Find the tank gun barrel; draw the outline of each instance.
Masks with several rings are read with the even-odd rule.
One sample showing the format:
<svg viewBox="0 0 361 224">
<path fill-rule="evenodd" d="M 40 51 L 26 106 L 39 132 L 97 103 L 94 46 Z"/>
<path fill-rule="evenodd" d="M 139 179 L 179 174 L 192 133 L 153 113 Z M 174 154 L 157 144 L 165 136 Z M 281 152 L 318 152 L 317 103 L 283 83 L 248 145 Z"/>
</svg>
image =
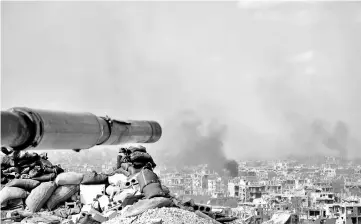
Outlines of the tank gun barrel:
<svg viewBox="0 0 361 224">
<path fill-rule="evenodd" d="M 33 109 L 22 107 L 16 107 L 5 111 L 1 111 L 1 145 L 12 148 L 15 150 L 22 150 L 31 148 L 42 149 L 72 149 L 74 150 L 87 149 L 97 145 L 115 145 L 129 143 L 153 143 L 158 141 L 163 133 L 160 124 L 154 121 L 138 120 L 122 121 L 105 117 L 100 117 L 90 113 L 69 112 Z"/>
</svg>

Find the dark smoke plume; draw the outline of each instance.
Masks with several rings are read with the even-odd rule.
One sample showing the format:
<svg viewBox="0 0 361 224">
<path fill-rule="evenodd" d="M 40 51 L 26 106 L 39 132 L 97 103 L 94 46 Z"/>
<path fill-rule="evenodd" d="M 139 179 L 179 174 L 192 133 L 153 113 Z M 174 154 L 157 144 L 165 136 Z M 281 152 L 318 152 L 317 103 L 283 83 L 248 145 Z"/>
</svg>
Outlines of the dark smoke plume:
<svg viewBox="0 0 361 224">
<path fill-rule="evenodd" d="M 239 167 L 237 162 L 234 160 L 228 160 L 225 164 L 225 169 L 227 169 L 229 173 L 230 176 L 233 177 L 237 177 L 238 175 L 238 167 Z"/>
<path fill-rule="evenodd" d="M 288 120 L 291 127 L 291 139 L 301 152 L 307 152 L 313 155 L 319 154 L 322 155 L 331 155 L 338 156 L 343 158 L 347 158 L 348 156 L 347 144 L 349 140 L 349 130 L 345 122 L 339 121 L 333 127 L 329 125 L 326 121 L 320 119 L 316 119 L 311 122 L 307 124 L 305 120 L 298 118 L 297 122 L 294 118 L 292 121 Z"/>
<path fill-rule="evenodd" d="M 190 166 L 203 164 L 207 164 L 209 169 L 221 174 L 226 167 L 232 175 L 236 175 L 238 171 L 238 164 L 234 161 L 228 161 L 223 150 L 223 140 L 227 131 L 227 126 L 218 122 L 217 120 L 212 120 L 208 122 L 201 118 L 194 111 L 182 111 L 163 128 L 165 130 L 162 142 L 162 146 L 157 153 L 160 158 L 166 165 L 175 166 L 181 168 L 185 166 Z"/>
</svg>

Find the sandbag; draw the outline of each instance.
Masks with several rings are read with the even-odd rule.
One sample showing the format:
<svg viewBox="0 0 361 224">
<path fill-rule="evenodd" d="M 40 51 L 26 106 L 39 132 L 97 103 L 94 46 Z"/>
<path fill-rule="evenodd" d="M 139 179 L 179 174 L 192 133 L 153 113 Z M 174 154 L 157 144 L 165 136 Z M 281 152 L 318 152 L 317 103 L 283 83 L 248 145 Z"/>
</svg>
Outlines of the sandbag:
<svg viewBox="0 0 361 224">
<path fill-rule="evenodd" d="M 58 174 L 65 172 L 64 171 L 62 168 L 56 165 L 56 166 L 51 167 L 53 168 L 45 168 L 44 171 L 45 174 L 53 173 Z"/>
<path fill-rule="evenodd" d="M 56 174 L 54 173 L 50 173 L 52 174 L 44 174 L 38 177 L 31 178 L 34 180 L 40 181 L 41 182 L 54 181 L 56 177 Z"/>
<path fill-rule="evenodd" d="M 42 171 L 40 166 L 36 166 L 31 170 L 29 172 L 29 177 L 32 178 L 36 177 L 41 176 L 43 172 Z"/>
<path fill-rule="evenodd" d="M 25 153 L 19 156 L 19 160 L 28 161 L 35 161 L 39 159 L 40 157 L 37 153 L 33 152 L 25 152 Z"/>
<path fill-rule="evenodd" d="M 50 210 L 52 210 L 59 204 L 66 201 L 67 199 L 71 198 L 74 194 L 80 190 L 80 189 L 79 185 L 63 185 L 65 186 L 61 186 L 57 187 L 53 194 L 51 196 L 46 203 L 47 208 Z"/>
<path fill-rule="evenodd" d="M 152 183 L 160 183 L 159 177 L 151 170 L 147 168 L 143 168 L 139 173 L 139 175 L 137 175 L 137 180 L 140 186 L 140 189 L 143 193 L 143 188 L 149 184 Z"/>
<path fill-rule="evenodd" d="M 168 198 L 158 197 L 157 198 L 147 199 L 140 200 L 136 203 L 129 207 L 128 208 L 128 209 L 124 211 L 123 215 L 124 217 L 128 217 L 135 216 L 141 214 L 146 211 L 150 209 L 165 207 L 169 207 L 172 206 L 172 200 Z"/>
<path fill-rule="evenodd" d="M 140 171 L 139 175 L 137 175 L 137 180 L 139 184 L 140 190 L 146 196 L 144 197 L 148 199 L 159 196 L 164 197 L 167 195 L 163 190 L 158 176 L 151 170 L 147 168 L 145 168 Z"/>
<path fill-rule="evenodd" d="M 39 165 L 39 161 L 36 161 L 28 163 L 27 161 L 20 163 L 19 165 L 21 168 L 22 169 L 29 167 L 31 169 L 32 169 L 36 166 Z"/>
<path fill-rule="evenodd" d="M 120 168 L 114 170 L 106 174 L 109 176 L 116 174 L 124 174 L 125 176 L 129 176 L 130 174 L 129 172 L 120 167 Z"/>
<path fill-rule="evenodd" d="M 108 180 L 109 184 L 114 185 L 120 185 L 121 183 L 125 183 L 127 180 L 128 179 L 126 175 L 122 174 L 113 174 L 115 175 L 108 176 Z"/>
<path fill-rule="evenodd" d="M 126 197 L 122 202 L 122 206 L 123 208 L 128 205 L 132 205 L 139 201 L 141 199 L 145 197 L 142 195 L 130 195 Z"/>
<path fill-rule="evenodd" d="M 151 156 L 147 153 L 145 152 L 141 152 L 137 151 L 130 154 L 130 158 L 131 162 L 149 162 L 153 160 Z"/>
<path fill-rule="evenodd" d="M 140 145 L 136 145 L 138 146 L 132 146 L 128 147 L 128 148 L 127 150 L 131 153 L 138 152 L 142 152 L 146 153 L 147 152 L 145 147 Z"/>
<path fill-rule="evenodd" d="M 44 174 L 48 174 L 52 173 L 59 174 L 64 172 L 64 171 L 61 167 L 57 166 L 55 166 L 51 168 L 46 167 L 44 170 Z"/>
<path fill-rule="evenodd" d="M 31 212 L 37 212 L 43 207 L 47 200 L 51 197 L 55 190 L 56 190 L 57 186 L 54 182 L 44 182 L 34 189 L 32 191 L 26 200 L 26 204 Z"/>
<path fill-rule="evenodd" d="M 19 173 L 13 172 L 11 173 L 3 173 L 2 177 L 3 176 L 7 178 L 7 179 L 11 179 L 20 178 L 21 175 Z"/>
<path fill-rule="evenodd" d="M 89 185 L 104 184 L 108 185 L 108 176 L 104 174 L 98 174 L 97 172 L 93 171 L 91 172 L 89 172 L 85 173 L 83 179 L 82 178 L 81 184 L 85 185 Z"/>
<path fill-rule="evenodd" d="M 14 172 L 19 173 L 20 172 L 19 168 L 15 167 L 11 167 L 2 171 L 4 172 L 2 173 L 10 173 Z"/>
<path fill-rule="evenodd" d="M 133 166 L 137 168 L 141 168 L 145 166 L 148 163 L 150 163 L 150 165 L 153 169 L 157 166 L 156 165 L 153 159 L 148 153 L 142 152 L 136 151 L 138 152 L 135 152 L 130 155 L 130 159 L 133 164 Z"/>
<path fill-rule="evenodd" d="M 85 174 L 73 172 L 65 172 L 67 173 L 62 173 L 57 176 L 55 180 L 55 182 L 58 186 L 63 185 L 74 185 L 79 184 L 82 182 L 84 175 Z"/>
<path fill-rule="evenodd" d="M 5 186 L 0 192 L 0 204 L 2 204 L 6 203 L 10 200 L 14 199 L 25 198 L 28 196 L 28 193 L 23 189 L 16 187 L 9 187 Z"/>
<path fill-rule="evenodd" d="M 53 168 L 45 167 L 43 171 L 44 174 L 56 173 L 56 172 Z"/>
<path fill-rule="evenodd" d="M 160 183 L 158 182 L 156 183 L 151 183 L 145 186 L 143 189 L 142 193 L 144 194 L 145 198 L 150 199 L 150 198 L 159 197 L 166 197 L 167 195 L 163 190 Z"/>
<path fill-rule="evenodd" d="M 56 174 L 59 174 L 64 172 L 64 169 L 57 165 L 55 166 L 53 166 L 53 168 Z"/>
<path fill-rule="evenodd" d="M 148 163 L 149 162 L 133 162 L 133 164 L 132 165 L 136 168 L 141 168 L 145 167 Z"/>
<path fill-rule="evenodd" d="M 31 191 L 32 190 L 41 184 L 40 183 L 40 182 L 36 180 L 28 179 L 14 179 L 5 186 L 12 187 L 17 187 L 23 189 L 27 191 Z"/>
<path fill-rule="evenodd" d="M 53 164 L 49 161 L 45 159 L 41 158 L 39 161 L 39 165 L 40 163 L 43 169 L 46 168 L 52 168 L 53 166 Z"/>
<path fill-rule="evenodd" d="M 40 157 L 37 153 L 33 153 L 25 152 L 25 153 L 19 156 L 18 161 L 19 161 L 18 164 L 20 166 L 25 166 L 27 164 L 31 164 L 36 163 L 38 166 L 39 162 L 38 164 Z"/>
</svg>

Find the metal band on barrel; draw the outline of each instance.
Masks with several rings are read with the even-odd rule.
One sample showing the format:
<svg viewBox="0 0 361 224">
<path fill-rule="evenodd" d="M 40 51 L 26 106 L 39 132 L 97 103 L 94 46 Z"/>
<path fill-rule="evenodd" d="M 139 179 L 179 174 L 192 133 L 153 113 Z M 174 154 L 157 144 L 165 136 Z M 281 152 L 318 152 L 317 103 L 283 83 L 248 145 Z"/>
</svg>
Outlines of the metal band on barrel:
<svg viewBox="0 0 361 224">
<path fill-rule="evenodd" d="M 17 113 L 25 119 L 26 124 L 30 126 L 30 136 L 26 141 L 25 143 L 21 145 L 16 147 L 12 147 L 14 151 L 15 150 L 23 150 L 27 149 L 31 147 L 36 147 L 39 143 L 41 140 L 43 133 L 43 124 L 42 120 L 38 114 L 32 111 L 27 108 L 13 108 L 9 111 Z"/>
</svg>

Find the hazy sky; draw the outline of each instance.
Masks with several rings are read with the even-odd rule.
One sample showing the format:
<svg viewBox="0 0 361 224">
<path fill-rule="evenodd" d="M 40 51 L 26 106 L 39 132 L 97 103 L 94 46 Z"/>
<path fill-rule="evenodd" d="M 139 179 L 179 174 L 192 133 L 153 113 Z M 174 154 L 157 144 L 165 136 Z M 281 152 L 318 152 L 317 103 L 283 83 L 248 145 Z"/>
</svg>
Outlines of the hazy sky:
<svg viewBox="0 0 361 224">
<path fill-rule="evenodd" d="M 329 131 L 338 120 L 346 123 L 350 134 L 349 146 L 351 154 L 356 152 L 361 138 L 361 62 L 361 2 L 257 2 L 253 3 L 219 2 L 109 2 L 105 3 L 87 2 L 22 2 L 2 3 L 2 56 L 1 109 L 17 106 L 75 111 L 87 111 L 102 116 L 106 114 L 119 119 L 145 119 L 156 120 L 167 127 L 160 142 L 151 146 L 152 150 L 160 147 L 172 149 L 169 144 L 176 141 L 168 135 L 172 130 L 172 122 L 181 110 L 192 110 L 206 122 L 215 119 L 228 127 L 224 142 L 227 157 L 274 156 L 287 151 L 311 152 L 301 144 L 309 141 L 309 128 L 314 120 L 322 119 Z"/>
</svg>

